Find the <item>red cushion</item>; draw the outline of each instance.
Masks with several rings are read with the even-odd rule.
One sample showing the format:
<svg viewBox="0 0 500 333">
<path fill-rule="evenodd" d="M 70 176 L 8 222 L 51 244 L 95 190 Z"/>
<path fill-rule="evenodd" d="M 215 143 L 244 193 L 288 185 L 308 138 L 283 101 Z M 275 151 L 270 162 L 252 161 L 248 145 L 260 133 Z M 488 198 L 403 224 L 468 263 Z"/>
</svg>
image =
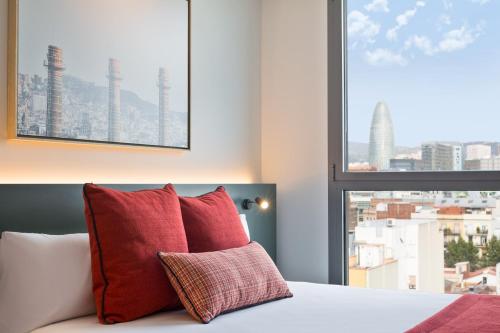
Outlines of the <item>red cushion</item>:
<svg viewBox="0 0 500 333">
<path fill-rule="evenodd" d="M 255 241 L 243 247 L 214 252 L 185 254 L 179 253 L 157 253 L 164 266 L 166 273 L 189 314 L 194 318 L 204 323 L 208 323 L 218 315 L 255 305 L 293 296 L 286 283 L 273 262 L 264 249 Z"/>
<path fill-rule="evenodd" d="M 165 309 L 175 308 L 180 304 L 178 297 L 166 278 L 161 266 L 157 263 L 156 251 L 181 252 L 188 252 L 178 197 L 173 186 L 168 184 L 164 189 L 124 192 L 105 188 L 90 184 L 85 184 L 84 191 L 86 220 L 90 238 L 93 287 L 98 317 L 101 323 L 111 324 L 128 321 Z"/>
<path fill-rule="evenodd" d="M 216 191 L 193 198 L 189 197 L 179 197 L 181 207 L 184 226 L 189 247 L 189 252 L 196 253 L 222 250 L 244 246 L 250 242 L 241 223 L 238 211 L 233 201 L 223 187 L 218 187 Z"/>
</svg>

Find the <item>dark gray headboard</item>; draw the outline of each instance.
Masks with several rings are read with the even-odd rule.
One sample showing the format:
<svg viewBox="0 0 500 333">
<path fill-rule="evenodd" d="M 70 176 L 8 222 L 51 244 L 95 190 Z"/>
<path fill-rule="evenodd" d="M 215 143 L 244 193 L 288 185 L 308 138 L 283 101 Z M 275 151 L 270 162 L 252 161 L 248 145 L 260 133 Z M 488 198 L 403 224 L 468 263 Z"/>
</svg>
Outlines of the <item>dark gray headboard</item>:
<svg viewBox="0 0 500 333">
<path fill-rule="evenodd" d="M 87 232 L 83 210 L 82 184 L 72 184 L 70 185 L 0 185 L 0 232 L 8 231 L 55 234 L 62 234 Z M 271 184 L 232 184 L 230 185 L 223 185 L 234 200 L 240 212 L 246 214 L 252 239 L 263 245 L 274 260 L 276 256 L 276 186 Z M 212 191 L 219 185 L 175 185 L 178 195 L 195 196 Z M 242 210 L 241 203 L 245 198 L 253 199 L 259 196 L 268 199 L 271 203 L 270 209 L 262 211 L 255 207 L 250 210 Z M 105 186 L 126 191 L 131 191 L 150 188 L 160 188 L 164 185 L 105 185 Z"/>
</svg>

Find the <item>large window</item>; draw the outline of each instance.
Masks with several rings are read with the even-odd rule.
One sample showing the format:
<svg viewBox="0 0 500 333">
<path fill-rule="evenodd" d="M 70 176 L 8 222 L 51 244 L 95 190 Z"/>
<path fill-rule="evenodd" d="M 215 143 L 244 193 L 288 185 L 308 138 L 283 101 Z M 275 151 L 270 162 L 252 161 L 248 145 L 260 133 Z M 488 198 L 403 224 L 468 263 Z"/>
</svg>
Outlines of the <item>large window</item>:
<svg viewBox="0 0 500 333">
<path fill-rule="evenodd" d="M 500 29 L 500 2 L 468 0 L 458 1 L 328 0 L 329 102 L 329 230 L 330 282 L 363 287 L 460 293 L 470 292 L 496 294 L 500 288 L 500 223 L 500 132 L 497 128 L 500 121 L 500 47 L 497 33 Z"/>
</svg>

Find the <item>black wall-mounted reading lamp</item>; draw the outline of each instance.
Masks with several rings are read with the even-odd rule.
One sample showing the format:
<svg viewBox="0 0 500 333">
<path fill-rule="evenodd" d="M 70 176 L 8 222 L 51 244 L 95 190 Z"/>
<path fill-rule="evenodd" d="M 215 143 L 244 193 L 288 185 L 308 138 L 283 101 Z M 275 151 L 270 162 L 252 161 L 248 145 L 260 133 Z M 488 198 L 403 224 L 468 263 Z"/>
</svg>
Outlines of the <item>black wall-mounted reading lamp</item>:
<svg viewBox="0 0 500 333">
<path fill-rule="evenodd" d="M 259 197 L 258 197 L 253 200 L 249 199 L 244 199 L 242 202 L 242 208 L 245 210 L 250 210 L 253 206 L 255 203 L 260 209 L 265 210 L 267 210 L 268 209 L 270 205 L 269 201 Z"/>
</svg>

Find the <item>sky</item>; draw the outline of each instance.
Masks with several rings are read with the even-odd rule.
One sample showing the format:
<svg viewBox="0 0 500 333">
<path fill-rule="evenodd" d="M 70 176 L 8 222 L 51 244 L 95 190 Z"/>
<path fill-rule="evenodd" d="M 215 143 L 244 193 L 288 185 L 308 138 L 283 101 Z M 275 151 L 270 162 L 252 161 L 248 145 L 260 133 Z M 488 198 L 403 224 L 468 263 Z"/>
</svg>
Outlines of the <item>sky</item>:
<svg viewBox="0 0 500 333">
<path fill-rule="evenodd" d="M 157 105 L 158 101 L 158 67 L 166 67 L 171 77 L 171 107 L 173 111 L 187 112 L 187 35 L 188 31 L 187 4 L 184 0 L 20 0 L 19 19 L 19 72 L 26 74 L 47 76 L 47 70 L 43 65 L 47 52 L 48 45 L 54 45 L 63 49 L 63 60 L 66 68 L 65 73 L 102 86 L 108 86 L 107 74 L 109 58 L 116 58 L 121 62 L 122 89 L 133 91 L 143 99 Z"/>
<path fill-rule="evenodd" d="M 500 141 L 500 0 L 347 0 L 347 47 L 348 131 L 349 141 L 368 142 L 372 113 L 378 101 L 386 102 L 392 114 L 396 146 L 417 146 L 426 141 Z"/>
</svg>

